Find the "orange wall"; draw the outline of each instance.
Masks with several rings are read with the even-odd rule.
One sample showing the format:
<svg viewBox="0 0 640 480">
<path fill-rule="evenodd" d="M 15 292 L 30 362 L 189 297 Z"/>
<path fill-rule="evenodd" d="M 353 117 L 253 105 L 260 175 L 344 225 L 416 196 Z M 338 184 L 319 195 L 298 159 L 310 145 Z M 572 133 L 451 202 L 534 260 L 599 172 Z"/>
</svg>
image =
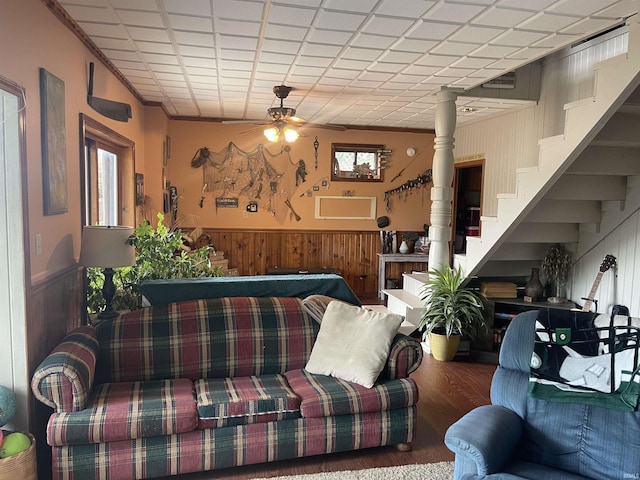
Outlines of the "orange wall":
<svg viewBox="0 0 640 480">
<path fill-rule="evenodd" d="M 93 55 L 68 28 L 61 23 L 40 0 L 36 0 L 3 1 L 0 17 L 0 75 L 26 88 L 26 129 L 29 226 L 31 281 L 36 283 L 74 264 L 79 256 L 81 226 L 79 116 L 82 112 L 135 142 L 137 172 L 145 172 L 145 108 Z M 69 208 L 67 213 L 47 216 L 43 214 L 42 166 L 41 160 L 39 67 L 42 67 L 65 82 L 66 159 Z M 89 61 L 96 62 L 94 90 L 96 96 L 132 104 L 133 119 L 126 123 L 111 120 L 94 111 L 86 102 L 88 71 Z M 36 255 L 33 236 L 39 233 L 42 237 L 43 254 Z"/>
<path fill-rule="evenodd" d="M 388 229 L 399 230 L 422 230 L 423 224 L 429 222 L 430 208 L 430 184 L 425 188 L 415 188 L 402 195 L 392 195 L 390 213 L 385 212 L 384 192 L 398 187 L 431 168 L 433 153 L 433 133 L 388 132 L 359 130 L 336 131 L 314 128 L 304 129 L 305 135 L 292 144 L 290 152 L 276 157 L 271 162 L 277 170 L 285 176 L 278 188 L 278 195 L 272 198 L 275 216 L 265 208 L 269 197 L 266 185 L 259 199 L 241 192 L 244 185 L 238 185 L 224 193 L 224 197 L 238 197 L 239 208 L 215 208 L 215 196 L 222 193 L 206 192 L 203 207 L 199 207 L 203 183 L 203 169 L 191 167 L 190 162 L 197 150 L 205 145 L 212 152 L 224 152 L 231 141 L 242 151 L 252 151 L 262 142 L 267 151 L 274 155 L 281 152 L 283 144 L 269 144 L 262 134 L 263 127 L 248 125 L 225 125 L 218 122 L 171 120 L 169 125 L 172 147 L 171 157 L 167 167 L 167 177 L 171 184 L 177 187 L 179 195 L 178 219 L 183 225 L 216 228 L 259 229 L 375 230 L 379 229 L 375 220 L 315 220 L 315 196 L 342 196 L 344 190 L 352 190 L 355 196 L 377 197 L 377 216 L 388 215 L 391 222 Z M 343 143 L 383 144 L 393 152 L 389 168 L 384 171 L 384 182 L 331 182 L 331 142 Z M 300 159 L 304 160 L 307 172 L 306 181 L 295 187 L 295 169 Z M 243 214 L 250 199 L 258 202 L 258 213 Z M 293 219 L 283 201 L 288 198 L 301 221 Z M 317 135 L 319 143 L 318 154 L 318 168 L 316 171 L 313 142 Z M 419 154 L 410 159 L 406 152 L 408 147 L 413 147 Z M 322 179 L 329 179 L 328 189 L 321 185 Z M 404 169 L 402 175 L 393 181 L 394 176 Z M 319 191 L 313 191 L 313 184 L 319 185 Z"/>
</svg>

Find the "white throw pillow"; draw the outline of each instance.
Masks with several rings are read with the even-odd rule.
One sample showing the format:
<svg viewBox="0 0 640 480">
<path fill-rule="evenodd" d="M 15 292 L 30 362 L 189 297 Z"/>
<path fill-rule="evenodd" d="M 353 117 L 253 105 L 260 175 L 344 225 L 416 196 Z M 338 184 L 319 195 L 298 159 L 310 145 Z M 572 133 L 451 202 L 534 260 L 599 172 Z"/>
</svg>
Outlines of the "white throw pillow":
<svg viewBox="0 0 640 480">
<path fill-rule="evenodd" d="M 305 368 L 309 373 L 333 376 L 371 388 L 382 370 L 387 360 L 392 342 L 403 320 L 401 315 L 376 312 L 337 301 L 332 301 L 328 305 L 322 320 L 319 332 L 308 362 Z"/>
</svg>

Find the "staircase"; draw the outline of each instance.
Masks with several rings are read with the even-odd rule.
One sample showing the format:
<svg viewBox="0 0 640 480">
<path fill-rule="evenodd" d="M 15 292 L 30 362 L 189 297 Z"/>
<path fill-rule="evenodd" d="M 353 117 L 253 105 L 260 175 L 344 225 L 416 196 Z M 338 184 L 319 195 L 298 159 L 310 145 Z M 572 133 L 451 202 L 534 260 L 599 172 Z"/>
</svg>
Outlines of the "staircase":
<svg viewBox="0 0 640 480">
<path fill-rule="evenodd" d="M 576 260 L 640 207 L 640 26 L 636 18 L 629 26 L 628 53 L 601 62 L 595 66 L 596 83 L 594 97 L 565 105 L 565 134 L 540 140 L 538 167 L 517 170 L 516 193 L 499 195 L 496 217 L 481 217 L 481 236 L 467 238 L 467 253 L 454 255 L 454 265 L 462 267 L 468 276 L 497 277 L 529 275 L 532 267 L 538 267 L 548 247 L 555 243 L 561 243 L 573 250 Z"/>
</svg>

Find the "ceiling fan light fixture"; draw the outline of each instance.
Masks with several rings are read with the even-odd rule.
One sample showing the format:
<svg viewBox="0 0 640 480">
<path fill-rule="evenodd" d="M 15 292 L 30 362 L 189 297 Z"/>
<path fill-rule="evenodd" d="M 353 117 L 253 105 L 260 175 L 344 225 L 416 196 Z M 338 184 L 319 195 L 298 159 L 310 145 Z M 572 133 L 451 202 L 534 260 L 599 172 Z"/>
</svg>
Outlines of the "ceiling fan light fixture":
<svg viewBox="0 0 640 480">
<path fill-rule="evenodd" d="M 292 143 L 296 141 L 299 137 L 300 135 L 298 131 L 293 128 L 289 127 L 285 127 L 284 130 L 284 137 L 286 142 L 288 143 Z"/>
<path fill-rule="evenodd" d="M 280 129 L 274 126 L 266 129 L 263 132 L 268 141 L 275 143 L 279 141 L 280 135 Z"/>
</svg>

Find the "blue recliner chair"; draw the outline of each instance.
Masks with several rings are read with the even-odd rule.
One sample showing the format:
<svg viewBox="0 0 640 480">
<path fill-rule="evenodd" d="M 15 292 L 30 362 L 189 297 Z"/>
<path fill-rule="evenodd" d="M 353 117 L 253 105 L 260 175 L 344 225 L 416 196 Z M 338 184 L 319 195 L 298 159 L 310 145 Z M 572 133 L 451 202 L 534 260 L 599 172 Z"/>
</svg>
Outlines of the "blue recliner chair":
<svg viewBox="0 0 640 480">
<path fill-rule="evenodd" d="M 530 311 L 516 316 L 507 330 L 500 352 L 499 365 L 493 377 L 491 388 L 491 405 L 481 406 L 468 413 L 449 428 L 445 436 L 445 445 L 456 454 L 454 480 L 491 479 L 571 480 L 578 479 L 609 480 L 640 479 L 640 413 L 623 411 L 580 403 L 559 403 L 533 398 L 528 395 L 530 366 L 534 344 L 537 311 Z"/>
</svg>

